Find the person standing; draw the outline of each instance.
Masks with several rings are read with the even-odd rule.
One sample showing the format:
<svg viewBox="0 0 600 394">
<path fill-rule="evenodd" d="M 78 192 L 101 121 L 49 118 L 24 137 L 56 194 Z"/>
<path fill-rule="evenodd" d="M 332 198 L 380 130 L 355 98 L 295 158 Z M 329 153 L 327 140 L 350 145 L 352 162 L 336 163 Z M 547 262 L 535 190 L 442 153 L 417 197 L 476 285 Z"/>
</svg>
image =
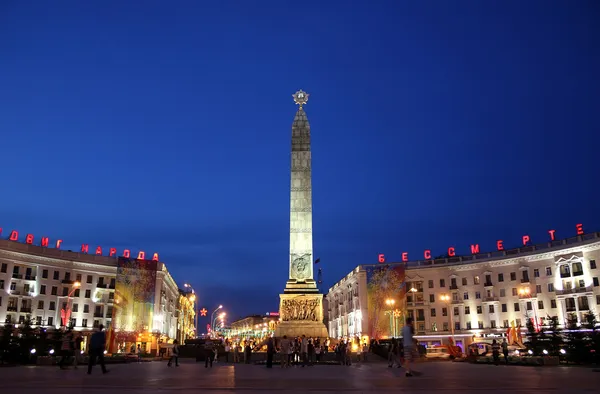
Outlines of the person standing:
<svg viewBox="0 0 600 394">
<path fill-rule="evenodd" d="M 169 359 L 167 366 L 170 367 L 171 367 L 172 363 L 172 360 L 175 359 L 175 364 L 177 368 L 178 366 L 179 348 L 177 340 L 174 340 L 173 345 L 171 356 Z"/>
<path fill-rule="evenodd" d="M 208 368 L 209 364 L 212 369 L 214 354 L 213 347 L 213 343 L 210 339 L 205 342 L 204 348 L 205 352 L 205 368 Z"/>
<path fill-rule="evenodd" d="M 73 356 L 74 358 L 74 368 L 77 369 L 78 364 L 81 358 L 82 350 L 82 346 L 83 338 L 82 338 L 81 334 L 77 334 L 74 341 L 74 352 Z"/>
<path fill-rule="evenodd" d="M 498 366 L 499 362 L 500 348 L 500 346 L 495 339 L 494 339 L 492 343 L 492 352 L 493 360 L 495 365 Z"/>
<path fill-rule="evenodd" d="M 508 353 L 509 355 L 508 344 L 506 338 L 503 339 L 502 348 L 503 354 L 504 356 L 505 362 L 508 366 Z"/>
<path fill-rule="evenodd" d="M 228 363 L 229 361 L 229 354 L 231 350 L 231 348 L 229 340 L 227 340 L 226 339 L 224 348 L 225 356 L 225 362 Z"/>
<path fill-rule="evenodd" d="M 288 366 L 288 359 L 289 361 L 288 353 L 289 355 L 290 342 L 286 335 L 284 335 L 283 338 L 280 343 L 280 347 L 279 349 L 281 361 L 281 367 L 283 368 Z"/>
<path fill-rule="evenodd" d="M 303 336 L 302 334 L 302 339 L 300 344 L 301 350 L 300 348 L 302 363 L 302 367 L 305 367 L 307 363 L 308 359 L 308 341 L 304 334 Z"/>
<path fill-rule="evenodd" d="M 63 336 L 61 346 L 61 359 L 58 364 L 60 369 L 67 369 L 67 365 L 69 362 L 73 349 L 73 336 L 71 330 L 68 330 Z"/>
<path fill-rule="evenodd" d="M 275 348 L 274 341 L 272 337 L 269 337 L 267 341 L 267 356 L 266 367 L 268 368 L 272 368 L 273 361 L 273 357 L 275 352 Z"/>
<path fill-rule="evenodd" d="M 100 324 L 97 331 L 91 336 L 89 355 L 88 368 L 88 374 L 91 374 L 93 366 L 97 358 L 103 373 L 105 374 L 109 372 L 106 368 L 104 362 L 104 354 L 106 343 L 106 339 L 102 324 Z"/>
</svg>

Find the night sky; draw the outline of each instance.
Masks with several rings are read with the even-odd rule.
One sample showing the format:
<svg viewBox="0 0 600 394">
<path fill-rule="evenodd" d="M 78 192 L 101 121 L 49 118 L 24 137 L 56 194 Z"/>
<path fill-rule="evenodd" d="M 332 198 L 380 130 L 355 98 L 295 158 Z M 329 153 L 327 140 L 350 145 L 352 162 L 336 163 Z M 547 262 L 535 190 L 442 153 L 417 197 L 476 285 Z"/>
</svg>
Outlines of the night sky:
<svg viewBox="0 0 600 394">
<path fill-rule="evenodd" d="M 534 243 L 548 241 L 547 229 L 557 229 L 557 239 L 573 236 L 578 222 L 589 232 L 600 230 L 598 183 L 600 128 L 600 4 L 596 1 L 265 1 L 4 1 L 0 3 L 0 226 L 6 239 L 10 230 L 64 239 L 63 249 L 78 249 L 82 243 L 159 253 L 178 283 L 191 282 L 207 310 L 222 302 L 231 317 L 277 310 L 288 272 L 290 152 L 291 126 L 296 109 L 291 95 L 300 88 L 311 94 L 306 110 L 312 130 L 315 257 L 320 257 L 325 290 L 358 264 L 375 263 L 379 252 L 397 261 L 405 250 L 412 260 L 422 258 L 424 248 L 438 256 L 454 245 L 458 254 L 469 254 L 469 244 L 479 242 L 483 251 L 494 250 L 496 239 L 503 239 L 507 248 L 519 245 L 522 234 L 530 234 Z"/>
</svg>

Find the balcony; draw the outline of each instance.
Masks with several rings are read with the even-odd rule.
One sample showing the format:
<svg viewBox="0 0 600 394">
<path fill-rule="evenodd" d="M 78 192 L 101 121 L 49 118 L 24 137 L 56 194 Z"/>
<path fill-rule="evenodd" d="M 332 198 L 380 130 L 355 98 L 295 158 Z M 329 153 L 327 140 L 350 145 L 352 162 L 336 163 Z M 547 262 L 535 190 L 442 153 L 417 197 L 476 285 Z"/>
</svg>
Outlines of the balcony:
<svg viewBox="0 0 600 394">
<path fill-rule="evenodd" d="M 573 277 L 577 276 L 581 276 L 583 275 L 583 271 L 573 271 L 573 275 L 572 275 Z"/>
<path fill-rule="evenodd" d="M 18 308 L 15 306 L 8 306 L 7 308 L 7 312 L 17 312 Z"/>
<path fill-rule="evenodd" d="M 95 312 L 94 315 L 95 318 L 102 318 L 104 317 L 104 313 L 102 312 Z"/>
<path fill-rule="evenodd" d="M 519 294 L 518 296 L 520 300 L 529 300 L 537 297 L 537 294 L 535 293 L 527 293 L 523 294 Z"/>
<path fill-rule="evenodd" d="M 493 285 L 491 281 L 489 282 L 486 281 L 484 284 L 484 287 L 493 287 Z"/>
<path fill-rule="evenodd" d="M 74 284 L 75 281 L 70 279 L 64 279 L 60 282 L 63 284 L 67 284 L 70 285 Z"/>
<path fill-rule="evenodd" d="M 483 302 L 497 302 L 499 301 L 499 297 L 496 297 L 492 296 L 490 297 L 483 297 Z"/>
<path fill-rule="evenodd" d="M 96 287 L 100 289 L 106 289 L 108 288 L 108 284 L 104 283 L 102 283 L 98 282 Z"/>
<path fill-rule="evenodd" d="M 577 287 L 569 289 L 558 290 L 554 290 L 557 295 L 566 295 L 570 294 L 589 293 L 593 292 L 593 286 L 588 286 L 584 287 Z"/>
<path fill-rule="evenodd" d="M 21 274 L 13 273 L 12 276 L 13 279 L 23 279 L 23 275 Z"/>
<path fill-rule="evenodd" d="M 21 307 L 20 312 L 23 313 L 31 313 L 32 309 L 31 307 Z"/>
<path fill-rule="evenodd" d="M 561 271 L 560 273 L 560 277 L 563 278 L 570 278 L 571 276 L 571 275 L 570 271 L 565 272 Z"/>
<path fill-rule="evenodd" d="M 455 284 L 451 284 L 449 288 L 451 290 L 458 290 L 458 286 Z"/>
<path fill-rule="evenodd" d="M 34 281 L 36 280 L 36 276 L 34 275 L 25 275 L 25 280 L 29 280 Z"/>
<path fill-rule="evenodd" d="M 530 283 L 530 279 L 528 278 L 522 278 L 521 281 L 521 283 Z"/>
</svg>

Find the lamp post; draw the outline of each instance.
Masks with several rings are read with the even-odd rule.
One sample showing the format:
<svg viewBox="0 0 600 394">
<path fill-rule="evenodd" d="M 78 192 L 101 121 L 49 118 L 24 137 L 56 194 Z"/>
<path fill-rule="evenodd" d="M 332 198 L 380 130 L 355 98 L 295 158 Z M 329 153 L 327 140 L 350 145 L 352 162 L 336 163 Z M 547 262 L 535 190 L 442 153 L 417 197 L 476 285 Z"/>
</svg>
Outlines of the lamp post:
<svg viewBox="0 0 600 394">
<path fill-rule="evenodd" d="M 212 312 L 211 317 L 211 326 L 214 333 L 214 316 L 217 311 L 223 308 L 223 307 L 224 306 L 220 305 Z"/>
<path fill-rule="evenodd" d="M 62 309 L 61 317 L 62 323 L 63 326 L 67 326 L 67 322 L 71 321 L 70 320 L 71 310 L 71 298 L 73 294 L 81 285 L 80 281 L 75 281 L 72 286 L 72 288 L 68 294 L 67 297 L 67 304 L 65 309 Z"/>
<path fill-rule="evenodd" d="M 404 309 L 403 313 L 404 315 L 404 319 L 403 326 L 405 322 L 408 316 L 407 317 L 408 306 L 408 302 L 407 295 L 405 295 L 404 300 Z M 412 287 L 408 290 L 408 292 L 413 294 L 417 292 L 418 291 L 416 288 Z"/>
<path fill-rule="evenodd" d="M 532 308 L 534 315 L 534 328 L 536 332 L 539 331 L 539 327 L 538 322 L 537 313 L 534 302 L 532 297 L 530 288 L 528 287 L 523 287 L 519 289 L 519 293 L 522 297 L 526 297 L 530 299 L 530 301 L 532 304 Z M 527 312 L 527 308 L 525 304 L 525 309 Z"/>
<path fill-rule="evenodd" d="M 393 330 L 393 308 L 395 303 L 395 299 L 386 299 L 385 302 L 389 309 L 386 313 L 389 313 L 390 318 L 389 323 L 390 331 L 390 335 L 391 337 L 395 337 L 395 330 Z"/>
<path fill-rule="evenodd" d="M 450 307 L 451 298 L 450 296 L 446 294 L 442 294 L 440 297 L 441 300 L 447 303 L 450 322 L 451 333 L 453 344 L 453 346 L 456 346 L 453 317 L 453 312 Z"/>
<path fill-rule="evenodd" d="M 195 334 L 195 338 L 198 338 L 198 316 L 197 303 L 195 303 L 196 299 L 195 292 L 191 285 L 185 282 L 184 287 L 188 288 L 191 290 L 192 294 L 190 297 L 190 301 L 193 303 L 194 307 L 193 306 L 194 312 L 194 322 Z"/>
</svg>

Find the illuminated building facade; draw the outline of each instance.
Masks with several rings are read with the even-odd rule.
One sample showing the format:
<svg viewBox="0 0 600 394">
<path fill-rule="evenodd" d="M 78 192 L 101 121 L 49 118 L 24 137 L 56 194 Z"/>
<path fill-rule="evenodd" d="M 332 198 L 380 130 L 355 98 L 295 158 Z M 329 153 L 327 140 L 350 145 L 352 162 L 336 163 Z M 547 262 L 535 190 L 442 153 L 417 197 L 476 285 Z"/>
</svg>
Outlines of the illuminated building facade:
<svg viewBox="0 0 600 394">
<path fill-rule="evenodd" d="M 406 295 L 390 306 L 389 321 L 384 321 L 386 331 L 383 337 L 400 336 L 404 310 L 415 319 L 416 336 L 423 342 L 433 344 L 444 342 L 453 334 L 458 345 L 465 345 L 477 337 L 503 335 L 512 324 L 525 330 L 527 318 L 540 326 L 547 317 L 557 316 L 563 326 L 569 316 L 574 316 L 580 323 L 588 311 L 600 316 L 600 233 L 591 233 L 537 245 L 528 245 L 521 248 L 473 255 L 414 262 L 406 264 L 404 284 Z M 329 332 L 333 338 L 369 335 L 369 295 L 367 273 L 370 267 L 382 265 L 360 265 L 329 289 L 326 297 L 328 302 Z M 389 263 L 390 267 L 406 263 Z M 394 314 L 394 309 L 402 313 Z"/>
<path fill-rule="evenodd" d="M 101 324 L 108 328 L 112 326 L 119 299 L 117 288 L 118 259 L 114 257 L 74 252 L 0 239 L 0 326 L 9 323 L 18 326 L 30 318 L 33 326 L 54 329 L 69 326 L 85 335 Z M 149 352 L 156 350 L 158 342 L 175 338 L 177 323 L 176 315 L 178 296 L 178 288 L 164 264 L 156 261 L 156 265 L 154 297 L 151 301 L 153 321 L 143 332 L 136 332 L 136 337 L 131 340 L 142 345 Z"/>
<path fill-rule="evenodd" d="M 279 318 L 279 313 L 275 312 L 271 312 L 264 315 L 252 315 L 232 322 L 230 326 L 230 335 L 236 337 L 258 337 L 273 334 L 280 321 Z"/>
<path fill-rule="evenodd" d="M 195 317 L 196 313 L 195 311 L 196 307 L 196 295 L 190 291 L 185 291 L 180 289 L 179 292 L 177 316 L 177 331 L 176 338 L 180 344 L 184 344 L 186 339 L 192 339 L 196 337 Z"/>
</svg>

